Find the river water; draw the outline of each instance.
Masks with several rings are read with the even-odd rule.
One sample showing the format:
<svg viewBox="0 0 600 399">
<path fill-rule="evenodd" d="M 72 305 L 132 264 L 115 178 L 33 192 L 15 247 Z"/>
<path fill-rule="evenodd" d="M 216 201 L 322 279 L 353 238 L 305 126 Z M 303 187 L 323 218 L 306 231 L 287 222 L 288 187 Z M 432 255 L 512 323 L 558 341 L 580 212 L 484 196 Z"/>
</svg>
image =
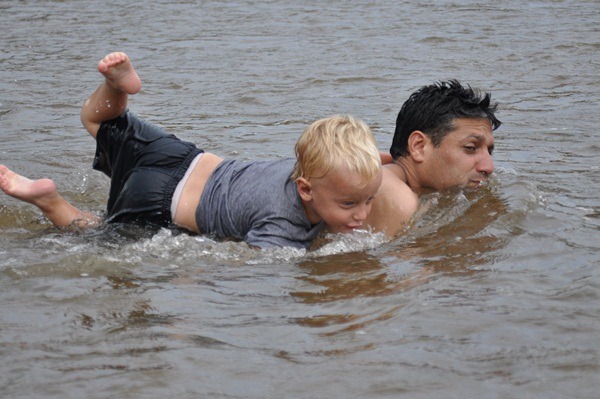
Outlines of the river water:
<svg viewBox="0 0 600 399">
<path fill-rule="evenodd" d="M 33 206 L 0 196 L 0 397 L 11 398 L 320 398 L 598 398 L 600 363 L 600 267 L 599 145 L 595 130 L 600 123 L 600 4 L 596 1 L 357 1 L 136 1 L 28 1 L 0 2 L 0 162 L 29 177 L 53 177 L 66 199 L 102 215 L 108 190 L 108 179 L 90 169 L 95 145 L 79 123 L 79 107 L 101 80 L 94 66 L 108 51 L 128 52 L 144 82 L 143 90 L 129 102 L 135 113 L 204 148 L 228 158 L 256 159 L 292 156 L 293 143 L 310 121 L 337 113 L 351 113 L 370 123 L 383 150 L 390 146 L 397 112 L 412 90 L 436 80 L 452 78 L 493 93 L 503 125 L 496 133 L 495 176 L 490 187 L 473 192 L 454 190 L 422 198 L 428 206 L 407 233 L 389 242 L 368 233 L 336 238 L 315 252 L 254 251 L 239 243 L 125 226 L 106 226 L 88 231 L 55 230 Z"/>
</svg>

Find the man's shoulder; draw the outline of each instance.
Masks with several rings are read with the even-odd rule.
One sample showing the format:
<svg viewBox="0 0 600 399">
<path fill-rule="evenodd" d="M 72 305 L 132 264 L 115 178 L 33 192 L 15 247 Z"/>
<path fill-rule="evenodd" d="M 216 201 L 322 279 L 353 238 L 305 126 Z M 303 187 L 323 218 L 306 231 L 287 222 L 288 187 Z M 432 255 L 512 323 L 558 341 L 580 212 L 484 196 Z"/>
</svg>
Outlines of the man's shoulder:
<svg viewBox="0 0 600 399">
<path fill-rule="evenodd" d="M 418 195 L 395 173 L 387 168 L 383 168 L 383 179 L 382 184 L 373 202 L 372 208 L 367 220 L 368 224 L 377 231 L 383 231 L 389 236 L 394 236 L 406 225 L 414 213 L 417 209 L 419 201 Z"/>
<path fill-rule="evenodd" d="M 409 187 L 407 183 L 392 170 L 388 168 L 383 168 L 383 180 L 378 194 L 390 199 L 393 202 L 401 202 L 408 201 L 412 203 L 418 203 L 418 195 Z"/>
</svg>

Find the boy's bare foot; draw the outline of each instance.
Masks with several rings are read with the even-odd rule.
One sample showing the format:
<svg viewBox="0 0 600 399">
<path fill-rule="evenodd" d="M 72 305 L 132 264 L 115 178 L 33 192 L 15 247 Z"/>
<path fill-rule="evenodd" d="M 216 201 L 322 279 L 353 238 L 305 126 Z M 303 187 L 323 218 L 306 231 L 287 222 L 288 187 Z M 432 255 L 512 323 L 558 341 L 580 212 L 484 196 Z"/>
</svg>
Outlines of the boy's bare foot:
<svg viewBox="0 0 600 399">
<path fill-rule="evenodd" d="M 122 52 L 113 52 L 104 57 L 98 64 L 98 71 L 105 76 L 107 84 L 116 89 L 124 92 L 128 94 L 135 94 L 139 92 L 141 88 L 141 82 L 130 61 L 128 56 Z"/>
<path fill-rule="evenodd" d="M 48 179 L 31 180 L 14 172 L 3 165 L 0 165 L 0 189 L 6 194 L 15 198 L 32 204 L 38 207 L 51 222 L 56 226 L 63 227 L 72 226 L 80 228 L 95 226 L 100 222 L 100 218 L 96 217 L 93 213 L 85 211 L 81 211 L 66 201 L 58 192 L 56 186 L 52 180 Z"/>
<path fill-rule="evenodd" d="M 14 172 L 3 165 L 0 165 L 0 188 L 3 192 L 12 197 L 35 205 L 41 208 L 57 196 L 57 190 L 53 180 L 47 179 L 31 180 Z"/>
</svg>

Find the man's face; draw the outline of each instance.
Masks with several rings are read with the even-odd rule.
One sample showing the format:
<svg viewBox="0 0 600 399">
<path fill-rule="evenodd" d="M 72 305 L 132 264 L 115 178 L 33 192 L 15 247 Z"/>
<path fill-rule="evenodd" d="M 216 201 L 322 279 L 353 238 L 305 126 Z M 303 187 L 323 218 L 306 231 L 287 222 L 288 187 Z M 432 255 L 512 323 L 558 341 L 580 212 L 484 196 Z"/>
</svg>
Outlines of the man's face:
<svg viewBox="0 0 600 399">
<path fill-rule="evenodd" d="M 459 118 L 454 120 L 454 129 L 444 137 L 440 145 L 436 148 L 428 141 L 424 154 L 423 171 L 424 172 L 423 185 L 436 190 L 441 190 L 456 186 L 467 187 L 476 187 L 486 182 L 494 169 L 493 161 L 491 156 L 494 146 L 494 139 L 490 121 L 485 118 Z"/>
</svg>

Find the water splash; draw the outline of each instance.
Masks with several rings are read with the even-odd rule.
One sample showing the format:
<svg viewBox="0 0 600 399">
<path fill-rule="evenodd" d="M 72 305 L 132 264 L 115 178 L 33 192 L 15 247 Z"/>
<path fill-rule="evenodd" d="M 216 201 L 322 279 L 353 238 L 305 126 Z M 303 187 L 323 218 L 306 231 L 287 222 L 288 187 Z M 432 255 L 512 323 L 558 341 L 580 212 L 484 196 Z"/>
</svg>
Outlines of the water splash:
<svg viewBox="0 0 600 399">
<path fill-rule="evenodd" d="M 341 234 L 330 234 L 325 237 L 329 242 L 309 254 L 312 257 L 318 257 L 344 253 L 365 251 L 366 250 L 378 247 L 388 241 L 388 240 L 384 233 L 376 233 L 366 230 L 357 230 L 351 233 Z"/>
</svg>

